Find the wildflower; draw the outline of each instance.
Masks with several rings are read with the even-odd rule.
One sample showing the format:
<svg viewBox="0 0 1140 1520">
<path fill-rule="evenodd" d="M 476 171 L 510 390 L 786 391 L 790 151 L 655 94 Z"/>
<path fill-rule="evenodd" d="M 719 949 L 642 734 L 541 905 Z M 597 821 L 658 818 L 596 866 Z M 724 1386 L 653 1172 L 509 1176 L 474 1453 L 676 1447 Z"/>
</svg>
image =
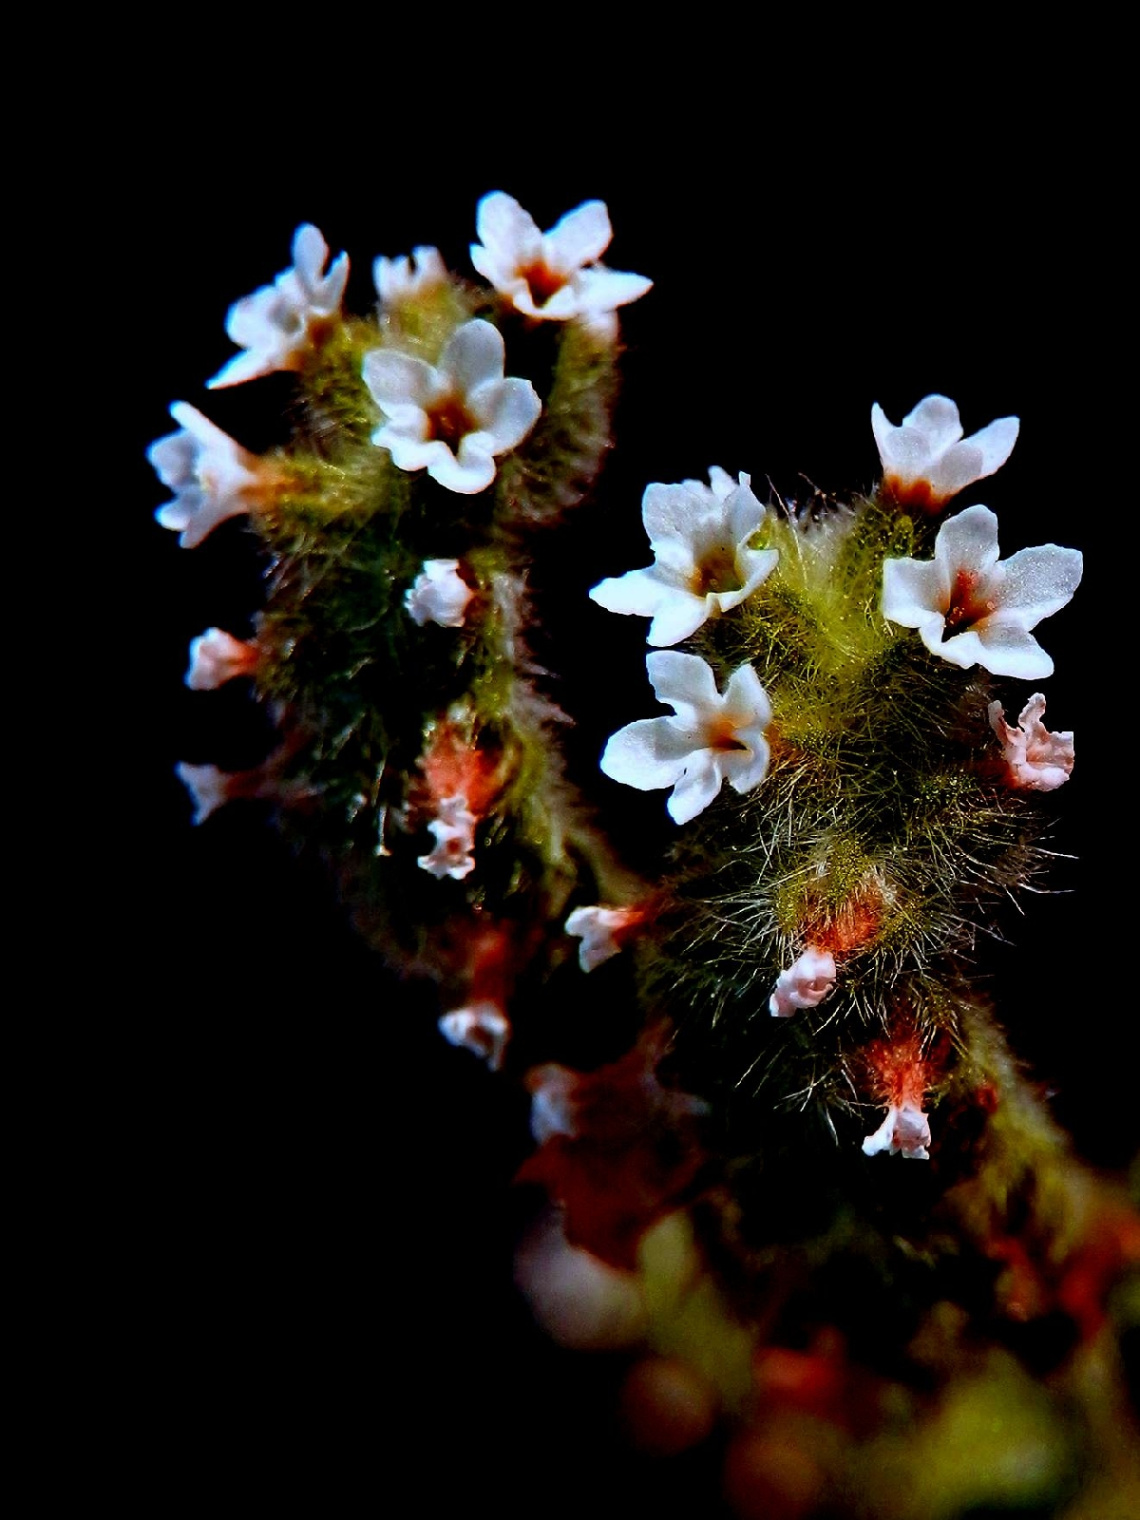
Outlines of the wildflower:
<svg viewBox="0 0 1140 1520">
<path fill-rule="evenodd" d="M 865 1138 L 862 1145 L 864 1155 L 871 1156 L 887 1150 L 891 1154 L 901 1153 L 906 1159 L 929 1159 L 928 1147 L 932 1141 L 928 1118 L 919 1105 L 911 1101 L 905 1101 L 900 1105 L 890 1107 L 882 1124 L 874 1134 Z"/>
<path fill-rule="evenodd" d="M 1005 723 L 1003 705 L 998 701 L 990 702 L 988 711 L 991 724 L 1002 745 L 1009 783 L 1016 788 L 1050 791 L 1062 785 L 1070 777 L 1074 763 L 1073 732 L 1050 732 L 1040 721 L 1046 705 L 1044 694 L 1036 693 L 1030 697 L 1019 717 L 1017 728 Z"/>
<path fill-rule="evenodd" d="M 473 855 L 476 818 L 469 808 L 467 796 L 461 794 L 439 799 L 439 815 L 427 825 L 436 841 L 431 853 L 418 857 L 418 865 L 437 877 L 449 876 L 457 880 L 465 878 L 476 866 Z"/>
<path fill-rule="evenodd" d="M 619 953 L 629 932 L 642 921 L 643 915 L 640 910 L 631 908 L 609 908 L 599 905 L 574 909 L 566 920 L 565 929 L 569 935 L 582 938 L 579 948 L 579 963 L 583 972 L 589 972 Z"/>
<path fill-rule="evenodd" d="M 526 1074 L 525 1085 L 532 1098 L 530 1126 L 535 1141 L 540 1145 L 558 1133 L 572 1138 L 577 1132 L 577 1102 L 576 1093 L 580 1080 L 579 1074 L 569 1068 L 556 1063 L 547 1063 L 533 1068 Z"/>
<path fill-rule="evenodd" d="M 781 971 L 769 1001 L 769 1012 L 774 1017 L 789 1017 L 798 1009 L 817 1006 L 833 988 L 836 977 L 836 967 L 833 955 L 828 951 L 809 946 L 788 969 Z"/>
<path fill-rule="evenodd" d="M 501 1067 L 511 1030 L 509 1020 L 501 1008 L 489 1001 L 480 1001 L 445 1014 L 438 1021 L 439 1030 L 451 1044 L 468 1049 L 485 1060 L 492 1071 L 498 1071 Z"/>
<path fill-rule="evenodd" d="M 517 201 L 501 191 L 484 196 L 477 207 L 477 232 L 482 243 L 470 246 L 471 260 L 477 271 L 519 311 L 533 318 L 593 320 L 643 296 L 653 283 L 638 275 L 613 271 L 596 262 L 612 240 L 612 230 L 606 205 L 598 199 L 586 202 L 565 216 L 545 235 Z"/>
<path fill-rule="evenodd" d="M 872 426 L 884 472 L 883 489 L 900 504 L 935 511 L 969 484 L 993 474 L 1009 458 L 1019 433 L 1019 418 L 1000 418 L 964 441 L 956 403 L 941 395 L 930 395 L 920 402 L 897 427 L 890 423 L 877 402 L 872 407 Z"/>
<path fill-rule="evenodd" d="M 650 484 L 643 495 L 642 516 L 656 560 L 652 566 L 602 581 L 590 591 L 591 599 L 612 612 L 652 617 L 647 643 L 657 646 L 670 646 L 690 636 L 709 618 L 739 605 L 767 579 L 777 563 L 779 551 L 751 549 L 750 542 L 764 520 L 766 510 L 751 491 L 749 475 L 742 474 L 737 485 L 723 469 L 712 467 L 709 487 L 693 479 L 676 485 Z"/>
<path fill-rule="evenodd" d="M 977 504 L 948 519 L 938 531 L 933 560 L 889 559 L 884 562 L 882 612 L 887 619 L 917 630 L 929 651 L 964 669 L 978 663 L 994 674 L 1030 679 L 1048 677 L 1054 663 L 1029 631 L 1068 603 L 1080 581 L 1084 562 L 1079 551 L 1050 544 L 1020 551 L 1000 564 L 996 514 Z"/>
<path fill-rule="evenodd" d="M 410 355 L 386 349 L 372 350 L 364 358 L 363 375 L 367 387 L 386 420 L 373 434 L 372 443 L 388 450 L 397 469 L 411 471 L 423 468 L 443 487 L 461 494 L 475 494 L 490 485 L 495 475 L 495 458 L 517 446 L 535 425 L 542 405 L 529 380 L 504 377 L 505 351 L 501 334 L 488 322 L 477 320 L 461 325 L 450 337 L 435 367 Z"/>
<path fill-rule="evenodd" d="M 185 684 L 192 690 L 203 691 L 216 689 L 231 679 L 253 673 L 260 661 L 260 651 L 256 642 L 240 640 L 215 626 L 191 641 L 189 649 L 190 665 L 185 677 Z"/>
<path fill-rule="evenodd" d="M 686 823 L 699 814 L 717 795 L 725 778 L 741 794 L 760 784 L 768 769 L 769 748 L 764 735 L 771 718 L 771 704 L 752 666 L 744 664 L 729 677 L 723 696 L 718 692 L 712 670 L 700 656 L 664 650 L 647 656 L 647 671 L 658 700 L 673 707 L 676 715 L 633 722 L 610 738 L 602 758 L 601 770 L 613 779 L 641 790 L 674 787 L 666 808 L 677 824 Z"/>
<path fill-rule="evenodd" d="M 463 625 L 467 606 L 474 593 L 471 588 L 458 574 L 458 559 L 431 559 L 424 561 L 421 572 L 405 595 L 404 606 L 417 625 L 421 626 L 430 621 L 442 626 L 455 628 Z"/>
<path fill-rule="evenodd" d="M 149 461 L 164 485 L 174 492 L 174 498 L 157 509 L 155 516 L 161 526 L 180 533 L 180 547 L 196 547 L 223 520 L 248 513 L 264 498 L 269 476 L 260 462 L 187 402 L 173 403 L 169 412 L 182 430 L 157 440 L 146 452 Z"/>
<path fill-rule="evenodd" d="M 195 809 L 192 824 L 199 825 L 226 803 L 238 799 L 251 799 L 282 794 L 282 790 L 269 775 L 265 766 L 238 772 L 224 772 L 214 765 L 194 765 L 183 762 L 175 766 L 175 773 L 190 793 Z"/>
<path fill-rule="evenodd" d="M 426 291 L 444 283 L 447 278 L 447 271 L 438 250 L 430 245 L 414 248 L 413 254 L 391 259 L 381 256 L 374 261 L 373 272 L 375 286 L 382 306 L 387 307 L 413 299 Z"/>
<path fill-rule="evenodd" d="M 300 370 L 305 352 L 314 340 L 337 317 L 349 271 L 348 255 L 342 252 L 326 273 L 322 273 L 330 251 L 320 231 L 309 223 L 296 229 L 292 246 L 294 266 L 277 276 L 273 286 L 264 287 L 234 303 L 227 316 L 226 331 L 232 341 L 247 352 L 235 356 L 208 383 L 209 389 L 232 386 L 276 371 Z"/>
</svg>

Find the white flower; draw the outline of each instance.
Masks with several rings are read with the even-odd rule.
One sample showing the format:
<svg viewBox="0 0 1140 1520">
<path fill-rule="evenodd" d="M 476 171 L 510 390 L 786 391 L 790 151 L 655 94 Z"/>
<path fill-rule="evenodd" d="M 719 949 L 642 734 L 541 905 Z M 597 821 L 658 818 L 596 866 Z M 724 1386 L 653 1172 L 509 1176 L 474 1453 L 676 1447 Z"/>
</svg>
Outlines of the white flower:
<svg viewBox="0 0 1140 1520">
<path fill-rule="evenodd" d="M 1029 679 L 1048 677 L 1054 664 L 1029 631 L 1068 603 L 1081 579 L 1083 559 L 1079 551 L 1050 544 L 1020 551 L 1000 564 L 996 514 L 977 504 L 947 520 L 938 532 L 933 560 L 887 559 L 883 565 L 882 615 L 904 627 L 917 628 L 927 649 L 963 669 L 978 663 L 993 674 Z"/>
<path fill-rule="evenodd" d="M 493 482 L 496 457 L 511 450 L 529 434 L 541 411 L 540 399 L 528 380 L 504 377 L 505 350 L 501 333 L 487 321 L 475 320 L 460 326 L 450 337 L 435 367 L 420 359 L 390 349 L 372 350 L 364 359 L 363 376 L 370 393 L 387 420 L 372 437 L 373 444 L 388 449 L 397 468 L 410 471 L 426 468 L 429 475 L 445 488 L 465 495 L 481 491 Z"/>
<path fill-rule="evenodd" d="M 574 909 L 565 922 L 566 933 L 582 938 L 579 948 L 579 965 L 584 972 L 589 972 L 620 952 L 627 932 L 642 920 L 642 914 L 638 909 L 612 908 L 597 905 Z"/>
<path fill-rule="evenodd" d="M 185 683 L 190 689 L 198 691 L 214 690 L 233 678 L 254 673 L 260 658 L 260 650 L 254 641 L 242 641 L 215 626 L 191 641 L 189 648 L 190 665 L 185 677 Z"/>
<path fill-rule="evenodd" d="M 224 772 L 214 765 L 194 765 L 182 762 L 175 767 L 176 774 L 190 793 L 195 809 L 192 824 L 199 825 L 226 803 L 237 797 L 250 795 L 242 783 L 248 779 L 248 773 L 232 773 Z"/>
<path fill-rule="evenodd" d="M 928 1118 L 921 1109 L 913 1103 L 904 1101 L 900 1106 L 890 1106 L 881 1127 L 872 1135 L 865 1138 L 862 1144 L 864 1154 L 871 1156 L 887 1150 L 891 1154 L 901 1153 L 906 1159 L 929 1159 L 928 1147 L 932 1141 Z"/>
<path fill-rule="evenodd" d="M 381 304 L 387 307 L 415 298 L 427 290 L 446 283 L 447 271 L 438 250 L 430 246 L 415 247 L 411 256 L 405 255 L 395 258 L 379 257 L 374 261 L 373 272 L 375 285 Z"/>
<path fill-rule="evenodd" d="M 652 566 L 602 581 L 590 591 L 591 598 L 609 611 L 652 617 L 646 642 L 665 647 L 690 636 L 709 618 L 739 605 L 767 579 L 778 561 L 778 550 L 755 550 L 748 546 L 767 513 L 750 488 L 750 476 L 742 474 L 737 485 L 723 469 L 712 467 L 709 487 L 693 479 L 676 485 L 650 484 L 643 495 L 642 516 L 656 560 Z"/>
<path fill-rule="evenodd" d="M 1020 714 L 1017 728 L 1005 723 L 1003 705 L 998 701 L 991 702 L 988 709 L 991 724 L 1002 745 L 1010 783 L 1017 788 L 1047 791 L 1056 789 L 1068 780 L 1074 765 L 1073 732 L 1049 732 L 1041 721 L 1046 704 L 1044 694 L 1038 693 L 1031 696 Z"/>
<path fill-rule="evenodd" d="M 547 1063 L 531 1069 L 526 1075 L 525 1086 L 532 1096 L 530 1125 L 532 1134 L 537 1144 L 541 1145 L 556 1135 L 576 1136 L 578 1103 L 576 1097 L 579 1075 L 571 1069 L 556 1063 Z"/>
<path fill-rule="evenodd" d="M 769 1009 L 772 1017 L 789 1017 L 798 1009 L 817 1006 L 833 988 L 836 977 L 836 966 L 832 953 L 809 946 L 790 967 L 781 972 L 769 1001 Z"/>
<path fill-rule="evenodd" d="M 500 1070 L 511 1030 L 507 1016 L 497 1005 L 489 1001 L 481 1001 L 445 1014 L 437 1021 L 440 1032 L 452 1044 L 469 1050 L 486 1061 L 492 1071 Z"/>
<path fill-rule="evenodd" d="M 299 370 L 302 358 L 316 333 L 338 316 L 349 269 L 348 255 L 342 252 L 325 274 L 324 267 L 330 251 L 320 231 L 310 224 L 304 224 L 295 231 L 292 247 L 294 266 L 278 275 L 273 286 L 264 287 L 234 303 L 227 316 L 226 331 L 232 341 L 247 352 L 235 356 L 208 383 L 209 388 L 227 387 L 280 370 Z"/>
<path fill-rule="evenodd" d="M 872 426 L 884 472 L 884 488 L 901 504 L 935 510 L 971 483 L 993 474 L 1009 458 L 1019 433 L 1019 418 L 1000 418 L 964 441 L 956 403 L 940 395 L 930 395 L 920 402 L 897 428 L 888 421 L 878 403 L 872 407 Z"/>
<path fill-rule="evenodd" d="M 718 692 L 712 670 L 701 657 L 674 651 L 659 651 L 647 656 L 647 671 L 657 699 L 675 708 L 675 715 L 634 722 L 610 738 L 602 758 L 601 770 L 613 779 L 641 790 L 674 787 L 666 809 L 679 825 L 697 816 L 717 795 L 725 778 L 741 794 L 760 784 L 768 769 L 769 747 L 763 735 L 771 719 L 771 704 L 752 666 L 744 664 L 730 676 L 723 695 Z"/>
<path fill-rule="evenodd" d="M 476 818 L 469 809 L 467 796 L 461 794 L 439 799 L 439 816 L 427 825 L 437 841 L 431 852 L 418 858 L 418 865 L 437 877 L 449 876 L 457 880 L 465 878 L 476 865 L 473 855 Z"/>
<path fill-rule="evenodd" d="M 564 320 L 578 317 L 591 320 L 641 297 L 652 287 L 652 281 L 638 275 L 613 271 L 596 262 L 610 243 L 612 232 L 606 205 L 598 199 L 586 202 L 565 216 L 545 235 L 517 201 L 501 191 L 484 196 L 477 207 L 477 233 L 482 243 L 470 246 L 473 267 L 519 311 L 531 317 Z"/>
<path fill-rule="evenodd" d="M 264 492 L 267 479 L 259 461 L 187 402 L 174 403 L 169 410 L 183 430 L 158 440 L 147 450 L 147 457 L 164 485 L 174 492 L 174 499 L 158 508 L 155 517 L 163 527 L 180 532 L 181 547 L 195 547 L 223 520 L 250 512 Z"/>
<path fill-rule="evenodd" d="M 423 569 L 405 595 L 404 606 L 418 626 L 430 621 L 446 627 L 459 627 L 463 625 L 467 606 L 474 593 L 471 588 L 457 573 L 459 561 L 455 559 L 433 559 L 424 561 Z"/>
</svg>

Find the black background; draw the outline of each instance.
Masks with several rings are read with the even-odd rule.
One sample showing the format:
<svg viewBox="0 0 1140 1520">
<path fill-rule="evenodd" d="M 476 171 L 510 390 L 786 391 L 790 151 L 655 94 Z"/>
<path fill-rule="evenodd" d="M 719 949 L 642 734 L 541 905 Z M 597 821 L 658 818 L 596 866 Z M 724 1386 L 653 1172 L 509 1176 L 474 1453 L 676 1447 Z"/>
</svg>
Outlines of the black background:
<svg viewBox="0 0 1140 1520">
<path fill-rule="evenodd" d="M 372 257 L 434 242 L 462 269 L 480 194 L 505 188 L 547 226 L 588 196 L 607 200 L 616 232 L 608 263 L 653 277 L 655 290 L 625 314 L 626 355 L 615 451 L 596 494 L 566 531 L 557 574 L 540 582 L 577 767 L 592 766 L 608 733 L 650 709 L 641 621 L 605 615 L 584 598 L 593 581 L 645 561 L 639 507 L 645 483 L 701 474 L 714 462 L 792 495 L 870 485 L 877 463 L 868 417 L 875 399 L 895 421 L 931 390 L 957 399 L 967 431 L 1014 412 L 1023 424 L 1010 464 L 962 497 L 999 511 L 1003 552 L 1051 540 L 1086 550 L 1086 584 L 1040 632 L 1058 667 L 1047 686 L 1050 724 L 1077 731 L 1077 774 L 1056 800 L 1058 849 L 1081 853 L 1085 864 L 1058 863 L 1059 896 L 1037 900 L 988 962 L 1018 1045 L 1088 1158 L 1119 1167 L 1135 1134 L 1111 1029 L 1120 1030 L 1119 917 L 1108 873 L 1117 744 L 1092 681 L 1106 663 L 1101 531 L 1120 484 L 1102 420 L 1104 351 L 1116 295 L 1107 268 L 1095 126 L 1060 104 L 999 129 L 989 114 L 998 76 L 972 78 L 955 108 L 912 79 L 826 85 L 794 55 L 730 79 L 725 51 L 699 91 L 680 57 L 669 77 L 616 74 L 582 58 L 557 83 L 521 92 L 485 39 L 448 68 L 402 38 L 399 56 L 378 41 L 332 67 L 297 56 L 265 77 L 241 51 L 205 69 L 191 110 L 159 62 L 103 106 L 99 149 L 77 174 L 68 226 L 77 248 L 94 236 L 111 253 L 109 276 L 83 299 L 112 314 L 86 352 L 99 415 L 100 641 L 113 648 L 96 677 L 101 791 L 91 905 L 104 928 L 83 972 L 100 1011 L 66 1029 L 66 1064 L 83 1094 L 81 1135 L 68 1149 L 64 1195 L 73 1214 L 80 1386 L 111 1420 L 92 1462 L 131 1504 L 156 1493 L 207 1504 L 290 1502 L 314 1514 L 365 1511 L 412 1482 L 396 1513 L 427 1514 L 488 1494 L 507 1513 L 672 1504 L 683 1490 L 613 1456 L 608 1365 L 565 1361 L 537 1336 L 511 1292 L 512 1173 L 525 1150 L 525 1105 L 436 1038 L 429 1013 L 355 941 L 315 867 L 293 859 L 257 806 L 233 806 L 194 831 L 175 761 L 256 764 L 267 738 L 240 690 L 194 695 L 181 686 L 188 640 L 214 622 L 241 635 L 259 594 L 256 556 L 240 525 L 228 524 L 191 553 L 151 520 L 163 492 L 143 456 L 176 398 L 190 401 L 253 449 L 272 443 L 290 384 L 281 377 L 212 396 L 201 387 L 233 351 L 222 326 L 228 305 L 287 266 L 293 227 L 309 219 L 354 260 L 349 303 L 367 307 Z M 661 795 L 613 798 L 614 825 L 636 837 L 662 816 Z"/>
</svg>

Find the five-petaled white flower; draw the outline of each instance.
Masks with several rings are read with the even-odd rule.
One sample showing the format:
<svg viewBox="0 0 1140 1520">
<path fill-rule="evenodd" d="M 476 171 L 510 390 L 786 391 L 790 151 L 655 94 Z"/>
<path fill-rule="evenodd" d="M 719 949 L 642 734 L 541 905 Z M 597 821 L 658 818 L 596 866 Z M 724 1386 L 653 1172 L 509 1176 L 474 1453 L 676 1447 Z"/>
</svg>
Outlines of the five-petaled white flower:
<svg viewBox="0 0 1140 1520">
<path fill-rule="evenodd" d="M 890 423 L 877 402 L 872 407 L 872 426 L 884 473 L 884 488 L 899 504 L 935 511 L 969 484 L 993 474 L 1009 458 L 1019 433 L 1018 417 L 1001 417 L 964 441 L 957 404 L 942 395 L 930 395 L 920 402 L 897 427 Z"/>
<path fill-rule="evenodd" d="M 467 1049 L 486 1061 L 491 1070 L 496 1071 L 500 1069 L 511 1029 L 507 1016 L 494 1002 L 480 1001 L 442 1015 L 438 1022 L 439 1030 L 451 1044 Z"/>
<path fill-rule="evenodd" d="M 404 596 L 404 606 L 417 625 L 421 626 L 430 621 L 442 626 L 455 628 L 463 626 L 467 606 L 473 595 L 472 589 L 458 574 L 459 561 L 455 559 L 432 559 L 424 561 L 422 570 Z"/>
<path fill-rule="evenodd" d="M 224 388 L 278 371 L 298 370 L 314 337 L 337 317 L 349 271 L 349 258 L 343 251 L 324 274 L 329 249 L 320 231 L 309 223 L 296 229 L 292 246 L 294 266 L 278 275 L 273 286 L 263 287 L 233 304 L 225 321 L 227 334 L 244 352 L 234 357 L 208 383 L 209 388 Z"/>
<path fill-rule="evenodd" d="M 256 642 L 240 640 L 220 628 L 211 627 L 203 634 L 193 639 L 189 647 L 190 665 L 185 677 L 185 683 L 191 690 L 202 691 L 214 690 L 233 678 L 253 674 L 260 660 L 260 650 Z"/>
<path fill-rule="evenodd" d="M 378 257 L 374 262 L 373 269 L 374 283 L 381 303 L 385 308 L 410 299 L 446 282 L 447 271 L 439 251 L 433 246 L 419 246 L 414 249 L 411 255 L 403 255 L 396 258 Z"/>
<path fill-rule="evenodd" d="M 566 215 L 545 235 L 517 201 L 501 191 L 484 196 L 477 207 L 477 232 L 481 242 L 470 247 L 473 267 L 519 311 L 533 318 L 593 320 L 645 295 L 653 282 L 636 274 L 613 271 L 596 262 L 613 238 L 606 204 L 597 200 L 588 201 Z"/>
<path fill-rule="evenodd" d="M 505 349 L 501 333 L 487 321 L 474 320 L 460 326 L 449 339 L 436 366 L 392 349 L 369 351 L 362 366 L 365 383 L 387 421 L 373 433 L 372 443 L 389 451 L 396 467 L 407 472 L 424 468 L 442 487 L 461 494 L 475 494 L 490 485 L 495 475 L 495 458 L 516 447 L 529 434 L 541 412 L 541 402 L 529 380 L 504 377 Z"/>
<path fill-rule="evenodd" d="M 1038 622 L 1067 605 L 1080 581 L 1084 562 L 1080 551 L 1049 544 L 1020 551 L 1000 564 L 997 516 L 986 507 L 977 504 L 945 521 L 937 535 L 933 560 L 886 559 L 883 569 L 882 613 L 889 620 L 917 630 L 929 651 L 964 669 L 978 663 L 993 674 L 1034 680 L 1051 675 L 1054 663 L 1030 632 Z"/>
<path fill-rule="evenodd" d="M 189 403 L 173 403 L 169 411 L 182 430 L 157 440 L 147 451 L 147 457 L 163 484 L 174 492 L 174 499 L 158 508 L 155 515 L 161 526 L 179 532 L 181 547 L 196 547 L 223 520 L 245 514 L 258 505 L 270 483 L 268 473 L 261 463 Z"/>
<path fill-rule="evenodd" d="M 830 952 L 809 946 L 790 967 L 781 972 L 769 1000 L 769 1009 L 772 1017 L 791 1017 L 798 1009 L 817 1006 L 833 988 L 836 977 L 836 966 L 834 958 Z"/>
<path fill-rule="evenodd" d="M 457 880 L 465 878 L 475 867 L 474 850 L 474 831 L 477 819 L 470 810 L 467 797 L 460 794 L 439 799 L 439 815 L 427 825 L 436 842 L 431 852 L 417 858 L 418 865 L 437 877 L 449 876 Z"/>
<path fill-rule="evenodd" d="M 1048 791 L 1058 788 L 1068 780 L 1074 765 L 1073 732 L 1050 732 L 1041 721 L 1046 704 L 1044 694 L 1037 693 L 1031 696 L 1020 714 L 1017 728 L 1005 722 L 1003 705 L 998 701 L 991 702 L 988 711 L 991 724 L 1002 745 L 1010 784 L 1017 788 Z"/>
<path fill-rule="evenodd" d="M 767 579 L 778 561 L 778 550 L 749 548 L 750 541 L 763 522 L 766 510 L 751 491 L 749 475 L 742 474 L 737 485 L 723 469 L 712 467 L 709 487 L 693 479 L 676 485 L 650 484 L 643 495 L 642 516 L 656 560 L 652 566 L 602 581 L 590 591 L 591 598 L 609 611 L 652 617 L 646 641 L 655 646 L 670 646 L 690 636 L 709 618 L 739 605 Z"/>
<path fill-rule="evenodd" d="M 565 922 L 565 930 L 570 936 L 580 937 L 579 962 L 581 969 L 588 973 L 620 952 L 627 936 L 644 919 L 642 911 L 635 908 L 610 908 L 600 905 L 575 908 Z"/>
<path fill-rule="evenodd" d="M 928 1118 L 921 1108 L 905 1100 L 900 1106 L 890 1106 L 881 1127 L 873 1134 L 863 1139 L 862 1150 L 869 1157 L 884 1151 L 894 1154 L 901 1153 L 906 1159 L 929 1159 L 928 1147 L 932 1141 Z"/>
<path fill-rule="evenodd" d="M 741 666 L 730 676 L 723 695 L 718 692 L 712 670 L 701 657 L 670 650 L 649 654 L 646 669 L 658 700 L 675 708 L 675 715 L 633 722 L 610 738 L 602 757 L 601 770 L 613 779 L 641 790 L 674 787 L 666 808 L 676 823 L 683 824 L 698 815 L 717 795 L 725 778 L 742 795 L 759 784 L 767 772 L 770 750 L 764 735 L 772 716 L 769 699 L 752 665 Z"/>
</svg>

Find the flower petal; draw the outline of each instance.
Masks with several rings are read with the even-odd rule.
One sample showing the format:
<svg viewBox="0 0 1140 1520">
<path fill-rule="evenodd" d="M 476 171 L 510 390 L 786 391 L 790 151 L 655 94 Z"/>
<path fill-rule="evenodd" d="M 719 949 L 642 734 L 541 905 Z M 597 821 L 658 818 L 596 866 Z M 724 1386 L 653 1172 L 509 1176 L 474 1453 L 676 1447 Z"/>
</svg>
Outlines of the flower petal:
<svg viewBox="0 0 1140 1520">
<path fill-rule="evenodd" d="M 948 519 L 939 530 L 935 545 L 935 559 L 950 566 L 950 583 L 958 570 L 981 575 L 997 562 L 999 555 L 997 516 L 987 507 L 976 504 Z"/>
<path fill-rule="evenodd" d="M 565 272 L 573 271 L 600 258 L 612 239 L 612 229 L 606 204 L 596 199 L 585 202 L 565 215 L 546 235 L 546 245 L 557 268 Z"/>
<path fill-rule="evenodd" d="M 495 326 L 485 320 L 474 320 L 465 323 L 454 331 L 443 349 L 438 368 L 448 374 L 465 395 L 488 381 L 503 380 L 505 363 L 505 345 L 501 334 Z"/>
<path fill-rule="evenodd" d="M 1083 556 L 1079 551 L 1052 543 L 1018 551 L 1002 566 L 1005 572 L 1001 600 L 1001 621 L 1005 621 L 1005 614 L 1014 610 L 1021 625 L 1029 629 L 1068 604 L 1079 584 L 1083 573 Z"/>
<path fill-rule="evenodd" d="M 711 668 L 700 656 L 669 650 L 651 653 L 647 658 L 647 673 L 658 700 L 673 706 L 682 722 L 695 727 L 701 722 L 702 716 L 720 708 L 721 700 Z"/>
<path fill-rule="evenodd" d="M 653 790 L 672 785 L 680 779 L 697 741 L 670 717 L 637 720 L 614 734 L 607 743 L 600 762 L 602 772 L 612 779 L 640 790 Z"/>
</svg>

